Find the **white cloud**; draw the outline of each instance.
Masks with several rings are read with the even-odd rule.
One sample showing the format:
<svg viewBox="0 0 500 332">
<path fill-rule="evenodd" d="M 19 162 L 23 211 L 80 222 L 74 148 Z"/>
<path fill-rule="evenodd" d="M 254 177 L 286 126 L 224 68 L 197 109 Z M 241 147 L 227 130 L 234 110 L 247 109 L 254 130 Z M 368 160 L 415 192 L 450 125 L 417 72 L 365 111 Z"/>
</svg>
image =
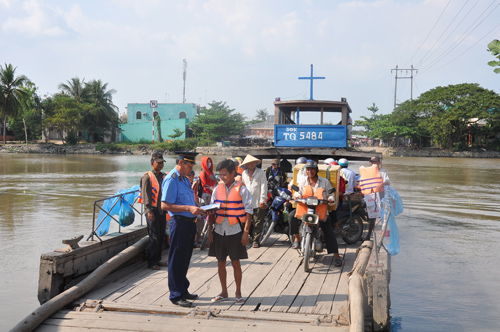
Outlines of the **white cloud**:
<svg viewBox="0 0 500 332">
<path fill-rule="evenodd" d="M 54 37 L 63 36 L 67 34 L 61 27 L 53 24 L 50 11 L 40 0 L 28 0 L 23 3 L 23 8 L 27 15 L 25 18 L 9 18 L 2 26 L 3 30 L 8 32 L 13 31 L 29 37 L 48 36 Z"/>
</svg>

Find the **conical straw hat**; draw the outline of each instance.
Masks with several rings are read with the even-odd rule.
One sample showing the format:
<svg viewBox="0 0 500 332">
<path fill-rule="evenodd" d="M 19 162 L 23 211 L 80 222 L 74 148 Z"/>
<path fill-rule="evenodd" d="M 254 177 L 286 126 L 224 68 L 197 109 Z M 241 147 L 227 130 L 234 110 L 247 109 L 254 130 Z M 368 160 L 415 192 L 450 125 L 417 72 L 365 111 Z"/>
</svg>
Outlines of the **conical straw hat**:
<svg viewBox="0 0 500 332">
<path fill-rule="evenodd" d="M 259 163 L 261 162 L 261 160 L 256 158 L 251 155 L 248 154 L 240 165 L 241 166 L 243 166 L 249 163 L 256 161 Z"/>
</svg>

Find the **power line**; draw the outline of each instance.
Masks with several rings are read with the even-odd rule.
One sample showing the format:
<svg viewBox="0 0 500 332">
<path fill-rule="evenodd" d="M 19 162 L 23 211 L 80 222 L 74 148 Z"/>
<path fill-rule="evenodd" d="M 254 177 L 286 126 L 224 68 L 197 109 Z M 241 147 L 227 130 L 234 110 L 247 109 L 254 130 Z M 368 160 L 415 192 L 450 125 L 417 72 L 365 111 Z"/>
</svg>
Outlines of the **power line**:
<svg viewBox="0 0 500 332">
<path fill-rule="evenodd" d="M 469 0 L 467 0 L 463 5 L 455 16 L 438 38 L 427 52 L 422 58 L 419 62 L 420 65 L 422 62 L 426 57 L 429 52 L 433 49 L 436 44 L 446 32 L 450 27 L 461 12 Z M 447 38 L 445 38 L 444 42 L 437 47 L 431 54 L 432 55 L 433 54 L 446 42 Z"/>
<path fill-rule="evenodd" d="M 431 29 L 417 50 L 412 56 L 406 65 L 413 60 L 413 58 L 418 52 L 423 45 L 434 29 L 439 21 L 446 10 L 451 1 L 452 0 L 449 0 L 447 4 L 436 21 Z"/>
<path fill-rule="evenodd" d="M 432 62 L 428 66 L 423 68 L 421 73 L 426 71 L 433 67 L 437 64 L 446 56 L 462 43 L 478 26 L 482 24 L 486 18 L 494 12 L 500 5 L 500 3 L 489 12 L 470 32 L 468 32 L 471 28 L 486 12 L 494 3 L 496 1 L 494 0 L 479 16 L 465 31 L 463 36 L 459 42 L 451 45 L 436 59 Z"/>
<path fill-rule="evenodd" d="M 466 50 L 459 55 L 442 66 L 435 69 L 436 70 L 440 69 L 451 63 L 460 57 L 471 49 L 497 28 L 500 27 L 500 23 L 487 33 L 475 43 Z"/>
</svg>

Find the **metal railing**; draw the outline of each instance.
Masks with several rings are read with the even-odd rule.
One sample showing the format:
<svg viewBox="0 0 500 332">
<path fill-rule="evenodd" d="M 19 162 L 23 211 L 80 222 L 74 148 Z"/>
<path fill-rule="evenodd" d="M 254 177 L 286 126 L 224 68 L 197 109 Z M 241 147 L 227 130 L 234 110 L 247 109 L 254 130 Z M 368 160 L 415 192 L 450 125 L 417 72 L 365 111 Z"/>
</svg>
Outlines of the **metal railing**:
<svg viewBox="0 0 500 332">
<path fill-rule="evenodd" d="M 138 197 L 135 198 L 132 204 L 128 203 L 124 198 L 125 195 L 135 193 L 141 191 L 137 189 L 112 196 L 94 201 L 93 210 L 92 232 L 87 239 L 87 241 L 91 240 L 93 241 L 95 235 L 102 243 L 102 240 L 97 233 L 97 229 L 100 227 L 107 217 L 109 217 L 117 222 L 119 226 L 118 231 L 120 234 L 121 230 L 121 226 L 119 220 L 109 213 L 119 202 L 123 200 L 127 204 L 136 212 L 140 215 L 141 220 L 140 225 L 143 226 L 143 221 L 144 209 L 143 204 L 139 204 L 141 205 L 140 211 L 133 206 L 137 203 Z M 117 198 L 107 212 L 103 207 L 104 202 L 113 198 Z M 97 220 L 99 213 L 96 218 L 96 211 L 103 211 L 104 215 L 101 220 Z M 101 205 L 98 204 L 101 203 Z"/>
</svg>

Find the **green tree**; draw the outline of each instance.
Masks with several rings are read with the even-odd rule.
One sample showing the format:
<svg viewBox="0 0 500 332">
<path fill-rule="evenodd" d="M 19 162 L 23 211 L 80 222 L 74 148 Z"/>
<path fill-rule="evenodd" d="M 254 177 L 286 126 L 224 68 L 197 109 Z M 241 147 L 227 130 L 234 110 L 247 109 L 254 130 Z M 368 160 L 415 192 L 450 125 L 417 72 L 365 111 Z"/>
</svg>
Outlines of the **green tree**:
<svg viewBox="0 0 500 332">
<path fill-rule="evenodd" d="M 63 83 L 59 84 L 58 88 L 62 91 L 62 93 L 67 95 L 73 98 L 78 102 L 83 103 L 87 98 L 88 100 L 88 95 L 89 89 L 86 89 L 86 86 L 84 80 L 80 80 L 77 76 L 67 81 L 67 83 Z"/>
<path fill-rule="evenodd" d="M 500 40 L 494 39 L 496 40 L 494 40 L 488 44 L 488 52 L 491 52 L 493 56 L 495 56 L 499 61 L 489 61 L 488 64 L 489 65 L 493 67 L 499 67 L 494 69 L 494 72 L 498 74 L 500 71 Z"/>
<path fill-rule="evenodd" d="M 114 142 L 114 130 L 119 123 L 119 119 L 117 111 L 119 109 L 112 103 L 112 95 L 117 91 L 113 89 L 108 90 L 108 83 L 104 83 L 100 80 L 93 80 L 85 85 L 85 92 L 82 94 L 86 97 L 82 101 L 93 106 L 87 109 L 84 117 L 83 124 L 88 134 L 88 139 L 90 138 L 91 142 L 95 142 L 96 137 L 102 135 L 107 131 L 111 130 L 112 134 L 112 139 Z"/>
<path fill-rule="evenodd" d="M 56 130 L 62 138 L 65 132 L 67 136 L 73 137 L 77 135 L 78 131 L 82 128 L 83 116 L 92 108 L 93 104 L 84 104 L 80 103 L 73 98 L 63 95 L 56 95 L 51 102 L 51 116 L 44 119 L 44 126 L 52 130 Z"/>
<path fill-rule="evenodd" d="M 493 91 L 482 88 L 479 84 L 463 83 L 464 84 L 451 85 L 444 87 L 437 87 L 421 94 L 412 104 L 419 117 L 422 117 L 421 128 L 425 128 L 439 146 L 446 148 L 451 148 L 458 142 L 464 142 L 467 128 L 475 122 L 474 118 L 484 118 L 488 109 L 498 108 L 500 104 L 500 96 Z"/>
<path fill-rule="evenodd" d="M 30 140 L 40 139 L 42 131 L 42 107 L 41 100 L 37 93 L 37 88 L 33 83 L 28 81 L 22 89 L 26 91 L 26 97 L 23 102 L 18 118 L 11 117 L 8 121 L 9 127 L 13 132 L 15 137 L 25 137 L 25 123 L 26 125 L 26 129 L 27 139 Z"/>
<path fill-rule="evenodd" d="M 209 141 L 219 141 L 223 138 L 233 135 L 238 135 L 242 133 L 245 126 L 244 122 L 245 118 L 241 113 L 235 113 L 234 109 L 230 109 L 225 102 L 213 102 L 209 104 L 209 108 L 200 111 L 200 112 L 189 125 L 192 130 L 194 135 L 205 138 Z"/>
<path fill-rule="evenodd" d="M 375 115 L 375 113 L 379 111 L 379 109 L 375 104 L 373 101 L 372 106 L 366 108 L 368 109 L 368 110 L 372 112 L 373 115 Z"/>
<path fill-rule="evenodd" d="M 181 137 L 184 132 L 185 131 L 182 131 L 178 128 L 174 128 L 174 134 L 169 135 L 167 136 L 173 139 L 180 137 Z"/>
<path fill-rule="evenodd" d="M 262 122 L 266 121 L 268 116 L 269 116 L 269 113 L 268 113 L 266 108 L 262 109 L 257 110 L 257 115 L 256 113 L 255 120 Z"/>
<path fill-rule="evenodd" d="M 24 98 L 26 98 L 26 91 L 22 89 L 23 85 L 29 80 L 26 76 L 22 75 L 16 77 L 15 70 L 16 72 L 17 67 L 13 67 L 12 64 L 6 64 L 3 66 L 0 65 L 0 114 L 3 115 L 3 132 L 4 144 L 6 144 L 6 137 L 7 117 L 16 117 L 20 111 Z"/>
<path fill-rule="evenodd" d="M 159 143 L 162 143 L 163 141 L 161 127 L 161 119 L 158 113 L 156 113 L 156 116 L 154 118 L 158 135 L 158 139 Z"/>
</svg>

